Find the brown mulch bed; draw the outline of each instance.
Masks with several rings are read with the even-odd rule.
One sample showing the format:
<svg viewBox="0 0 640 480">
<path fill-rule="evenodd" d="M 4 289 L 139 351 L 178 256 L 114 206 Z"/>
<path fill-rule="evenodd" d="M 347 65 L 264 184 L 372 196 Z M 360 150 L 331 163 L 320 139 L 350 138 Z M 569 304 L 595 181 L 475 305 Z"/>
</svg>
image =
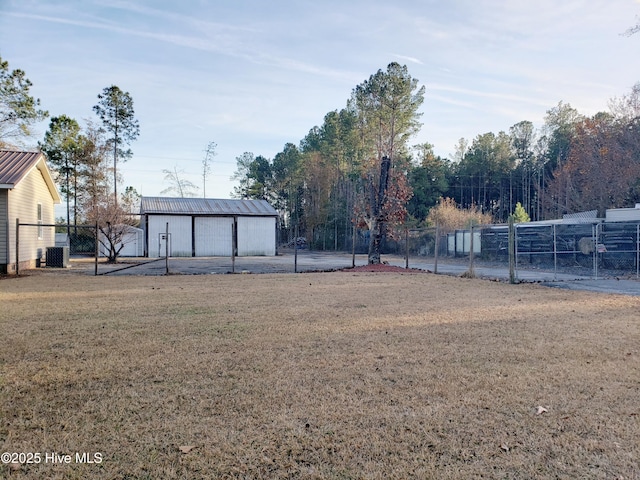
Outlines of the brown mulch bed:
<svg viewBox="0 0 640 480">
<path fill-rule="evenodd" d="M 412 268 L 407 269 L 402 267 L 386 264 L 372 264 L 368 265 L 354 267 L 341 270 L 341 271 L 346 272 L 367 272 L 376 273 L 380 272 L 385 273 L 432 273 L 428 270 Z"/>
</svg>

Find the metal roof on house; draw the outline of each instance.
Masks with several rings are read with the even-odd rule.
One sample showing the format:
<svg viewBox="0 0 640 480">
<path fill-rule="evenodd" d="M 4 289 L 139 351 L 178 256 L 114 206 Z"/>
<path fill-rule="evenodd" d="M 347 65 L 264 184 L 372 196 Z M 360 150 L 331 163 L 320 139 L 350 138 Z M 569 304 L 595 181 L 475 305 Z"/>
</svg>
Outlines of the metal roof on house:
<svg viewBox="0 0 640 480">
<path fill-rule="evenodd" d="M 53 199 L 55 203 L 60 203 L 61 200 L 51 174 L 46 165 L 45 158 L 42 152 L 9 150 L 0 150 L 0 188 L 5 189 L 13 189 L 33 168 L 37 168 L 41 173 L 51 193 Z"/>
<path fill-rule="evenodd" d="M 0 184 L 8 186 L 4 188 L 11 188 L 17 184 L 38 162 L 42 154 L 39 152 L 32 152 L 5 150 L 0 150 Z"/>
<path fill-rule="evenodd" d="M 277 211 L 265 200 L 223 199 L 193 198 L 149 197 L 142 197 L 140 214 L 195 215 L 233 215 L 256 216 L 278 216 Z"/>
</svg>

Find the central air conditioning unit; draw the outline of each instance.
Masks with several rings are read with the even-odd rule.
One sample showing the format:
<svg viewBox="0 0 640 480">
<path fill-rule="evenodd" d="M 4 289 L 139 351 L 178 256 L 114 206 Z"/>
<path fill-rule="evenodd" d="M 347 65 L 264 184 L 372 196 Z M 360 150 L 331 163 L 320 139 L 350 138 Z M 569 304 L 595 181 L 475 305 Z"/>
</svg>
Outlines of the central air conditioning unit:
<svg viewBox="0 0 640 480">
<path fill-rule="evenodd" d="M 68 267 L 69 261 L 69 247 L 66 246 L 62 247 L 47 247 L 46 254 L 46 266 L 49 267 L 60 268 L 64 268 Z"/>
</svg>

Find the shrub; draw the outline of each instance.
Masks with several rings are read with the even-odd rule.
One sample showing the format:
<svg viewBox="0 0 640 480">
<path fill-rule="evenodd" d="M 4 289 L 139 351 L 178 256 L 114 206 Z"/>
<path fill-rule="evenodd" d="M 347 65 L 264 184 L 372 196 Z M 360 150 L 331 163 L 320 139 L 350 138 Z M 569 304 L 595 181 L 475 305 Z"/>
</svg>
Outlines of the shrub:
<svg viewBox="0 0 640 480">
<path fill-rule="evenodd" d="M 492 215 L 481 212 L 477 206 L 473 206 L 465 209 L 459 207 L 453 199 L 449 198 L 441 198 L 437 206 L 431 209 L 427 217 L 428 223 L 432 225 L 438 225 L 443 233 L 452 231 L 458 229 L 466 229 L 473 225 L 478 225 L 491 224 L 493 221 Z"/>
</svg>

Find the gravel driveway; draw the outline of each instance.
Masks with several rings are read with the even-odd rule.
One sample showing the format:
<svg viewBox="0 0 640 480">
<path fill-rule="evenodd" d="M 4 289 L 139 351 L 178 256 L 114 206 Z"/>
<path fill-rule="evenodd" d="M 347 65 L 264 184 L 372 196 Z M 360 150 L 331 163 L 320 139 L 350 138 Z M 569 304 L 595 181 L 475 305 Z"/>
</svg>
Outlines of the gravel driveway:
<svg viewBox="0 0 640 480">
<path fill-rule="evenodd" d="M 353 266 L 353 255 L 346 253 L 322 252 L 299 250 L 296 257 L 294 250 L 283 250 L 275 257 L 236 257 L 235 265 L 229 257 L 170 258 L 167 263 L 164 259 L 124 258 L 116 265 L 100 263 L 98 269 L 99 275 L 163 275 L 167 273 L 167 266 L 169 274 L 193 275 L 239 273 L 251 274 L 272 273 L 286 273 L 341 270 Z M 526 269 L 518 268 L 517 277 L 520 282 L 537 283 L 551 287 L 640 296 L 640 282 L 635 276 L 621 277 L 607 277 L 595 279 L 589 276 L 536 269 Z M 478 261 L 473 271 L 477 277 L 503 281 L 508 281 L 509 276 L 508 267 L 494 264 L 488 265 Z M 68 269 L 41 269 L 44 274 L 80 274 L 93 275 L 95 267 L 92 259 L 73 259 Z M 468 263 L 462 259 L 440 258 L 437 273 L 458 276 L 468 271 Z M 411 258 L 409 267 L 432 272 L 435 268 L 433 259 Z M 383 255 L 383 259 L 391 265 L 405 267 L 404 256 Z M 355 255 L 355 266 L 367 265 L 367 255 Z"/>
</svg>

